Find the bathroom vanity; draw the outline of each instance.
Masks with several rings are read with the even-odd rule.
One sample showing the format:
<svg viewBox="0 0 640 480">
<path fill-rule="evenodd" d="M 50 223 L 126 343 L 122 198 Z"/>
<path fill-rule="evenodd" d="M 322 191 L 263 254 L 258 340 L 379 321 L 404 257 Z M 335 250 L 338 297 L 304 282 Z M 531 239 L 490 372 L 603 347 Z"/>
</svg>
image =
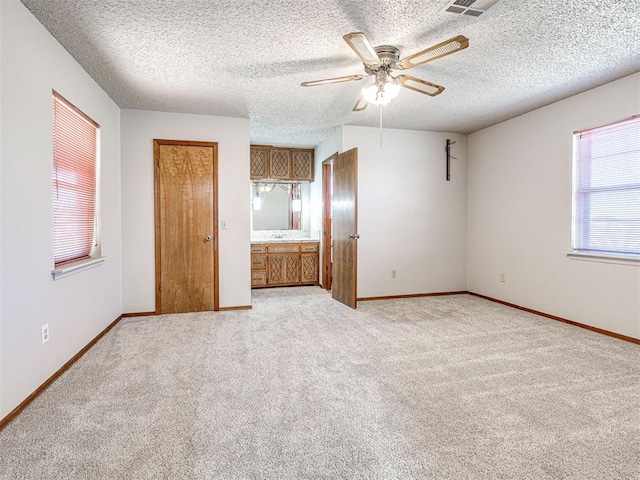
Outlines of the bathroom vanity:
<svg viewBox="0 0 640 480">
<path fill-rule="evenodd" d="M 279 239 L 277 240 L 251 241 L 251 288 L 302 285 L 319 285 L 319 244 L 317 240 L 309 239 Z"/>
<path fill-rule="evenodd" d="M 310 231 L 310 222 L 311 183 L 314 179 L 314 149 L 261 145 L 251 145 L 250 187 L 251 203 L 251 288 L 305 285 L 319 285 L 319 231 Z"/>
</svg>

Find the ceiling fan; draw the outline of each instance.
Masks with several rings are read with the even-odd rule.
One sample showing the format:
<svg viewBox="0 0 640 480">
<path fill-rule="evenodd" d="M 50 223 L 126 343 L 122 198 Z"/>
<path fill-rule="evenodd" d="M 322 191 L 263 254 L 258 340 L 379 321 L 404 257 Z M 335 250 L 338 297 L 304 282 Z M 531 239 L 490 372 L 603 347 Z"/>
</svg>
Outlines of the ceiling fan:
<svg viewBox="0 0 640 480">
<path fill-rule="evenodd" d="M 374 83 L 364 88 L 360 96 L 353 107 L 353 111 L 360 111 L 365 109 L 369 103 L 376 105 L 385 105 L 398 95 L 401 87 L 431 96 L 436 96 L 444 91 L 444 87 L 418 78 L 406 75 L 391 75 L 392 70 L 406 70 L 467 48 L 469 44 L 468 38 L 460 35 L 404 58 L 400 60 L 400 52 L 398 48 L 390 45 L 373 46 L 362 32 L 347 33 L 343 38 L 346 42 L 362 60 L 366 75 L 352 75 L 300 83 L 304 86 L 313 86 L 351 81 L 357 81 L 370 76 L 375 76 Z"/>
</svg>

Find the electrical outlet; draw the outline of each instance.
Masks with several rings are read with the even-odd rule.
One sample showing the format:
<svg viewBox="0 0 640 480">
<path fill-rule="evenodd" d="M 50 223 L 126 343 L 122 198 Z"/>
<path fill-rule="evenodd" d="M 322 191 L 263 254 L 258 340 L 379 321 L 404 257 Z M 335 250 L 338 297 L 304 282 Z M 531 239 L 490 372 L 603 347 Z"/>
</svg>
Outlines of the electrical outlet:
<svg viewBox="0 0 640 480">
<path fill-rule="evenodd" d="M 41 327 L 41 340 L 42 344 L 48 343 L 50 334 L 49 331 L 49 326 L 50 325 L 46 324 Z"/>
<path fill-rule="evenodd" d="M 397 279 L 397 275 L 396 270 L 392 270 L 391 273 L 391 278 L 395 279 L 396 277 Z"/>
<path fill-rule="evenodd" d="M 499 277 L 499 281 L 503 283 L 507 282 L 506 281 L 506 274 L 504 273 L 500 273 Z"/>
</svg>

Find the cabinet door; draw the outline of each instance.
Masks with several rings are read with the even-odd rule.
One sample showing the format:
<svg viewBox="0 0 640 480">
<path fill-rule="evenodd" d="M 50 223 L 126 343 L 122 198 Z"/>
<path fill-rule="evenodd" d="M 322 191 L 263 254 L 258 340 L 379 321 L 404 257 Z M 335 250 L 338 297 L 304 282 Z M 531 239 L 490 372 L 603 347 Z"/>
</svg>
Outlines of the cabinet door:
<svg viewBox="0 0 640 480">
<path fill-rule="evenodd" d="M 268 147 L 258 147 L 252 146 L 250 149 L 250 179 L 256 180 L 268 178 L 269 174 L 269 153 L 270 151 Z"/>
<path fill-rule="evenodd" d="M 292 150 L 292 162 L 291 172 L 292 180 L 309 181 L 313 181 L 314 177 L 314 154 L 313 150 Z"/>
<path fill-rule="evenodd" d="M 287 180 L 291 180 L 291 151 L 287 149 L 271 149 L 270 153 L 269 172 L 269 178 L 276 179 Z"/>
<path fill-rule="evenodd" d="M 301 256 L 301 283 L 309 283 L 311 282 L 316 283 L 318 282 L 318 253 L 302 253 Z"/>
<path fill-rule="evenodd" d="M 268 256 L 268 284 L 272 285 L 283 284 L 281 285 L 292 284 L 300 283 L 300 273 L 299 254 L 276 254 Z"/>
</svg>

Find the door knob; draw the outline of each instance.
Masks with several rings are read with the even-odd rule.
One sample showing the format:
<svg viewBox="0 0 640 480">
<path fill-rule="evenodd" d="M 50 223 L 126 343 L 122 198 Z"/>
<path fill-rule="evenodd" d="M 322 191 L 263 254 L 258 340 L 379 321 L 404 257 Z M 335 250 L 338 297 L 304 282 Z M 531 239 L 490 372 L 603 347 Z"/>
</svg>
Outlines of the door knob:
<svg viewBox="0 0 640 480">
<path fill-rule="evenodd" d="M 358 234 L 349 234 L 348 237 L 350 239 L 359 239 L 360 237 L 360 235 Z"/>
<path fill-rule="evenodd" d="M 204 239 L 204 241 L 205 243 L 211 241 L 212 239 L 211 235 L 207 235 Z"/>
</svg>

